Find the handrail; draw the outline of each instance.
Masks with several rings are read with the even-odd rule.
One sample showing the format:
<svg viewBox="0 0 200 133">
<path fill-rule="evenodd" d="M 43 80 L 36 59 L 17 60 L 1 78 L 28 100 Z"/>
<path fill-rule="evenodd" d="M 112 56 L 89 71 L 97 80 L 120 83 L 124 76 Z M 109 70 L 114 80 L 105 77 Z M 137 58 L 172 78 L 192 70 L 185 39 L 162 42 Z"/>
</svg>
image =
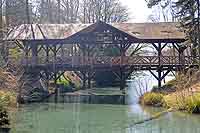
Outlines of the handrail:
<svg viewBox="0 0 200 133">
<path fill-rule="evenodd" d="M 189 65 L 194 63 L 195 62 L 194 59 L 197 59 L 192 56 L 186 56 L 182 57 L 178 56 L 159 56 L 161 57 L 155 56 L 124 56 L 123 58 L 123 62 L 121 62 L 122 58 L 121 56 L 112 57 L 110 56 L 89 57 L 74 56 L 65 56 L 67 57 L 63 57 L 49 58 L 47 61 L 46 57 L 39 57 L 35 58 L 29 57 L 22 59 L 21 62 L 24 65 L 36 65 L 55 64 L 61 65 L 63 64 L 67 64 L 73 66 L 93 65 L 100 65 L 98 66 L 105 65 L 109 66 L 122 65 L 159 65 L 159 57 L 160 59 L 160 64 L 163 65 Z"/>
</svg>

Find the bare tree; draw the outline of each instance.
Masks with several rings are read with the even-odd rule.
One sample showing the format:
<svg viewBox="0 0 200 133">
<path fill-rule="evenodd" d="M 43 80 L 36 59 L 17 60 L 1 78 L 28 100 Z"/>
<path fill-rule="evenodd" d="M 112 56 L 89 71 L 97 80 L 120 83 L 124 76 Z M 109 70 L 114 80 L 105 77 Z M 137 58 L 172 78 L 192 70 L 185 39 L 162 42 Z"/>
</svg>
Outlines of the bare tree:
<svg viewBox="0 0 200 133">
<path fill-rule="evenodd" d="M 36 7 L 39 9 L 40 22 L 45 23 L 75 23 L 79 22 L 86 23 L 93 23 L 99 20 L 106 22 L 123 22 L 128 20 L 128 9 L 122 5 L 119 1 L 120 0 L 38 0 L 39 6 L 40 7 Z"/>
<path fill-rule="evenodd" d="M 128 10 L 126 7 L 122 6 L 120 2 L 117 0 L 83 0 L 81 4 L 82 4 L 80 12 L 82 13 L 80 19 L 81 22 L 86 23 L 93 23 L 100 20 L 106 22 L 123 22 L 128 20 L 129 18 L 128 14 Z"/>
<path fill-rule="evenodd" d="M 78 14 L 80 6 L 80 0 L 62 0 L 63 2 L 62 6 L 63 10 L 62 14 L 64 22 L 65 23 L 74 23 L 78 22 L 78 20 L 79 14 Z M 66 16 L 64 15 L 67 14 Z"/>
<path fill-rule="evenodd" d="M 152 8 L 152 12 L 153 11 L 151 15 L 149 17 L 150 20 L 154 22 L 164 21 L 165 22 L 173 22 L 177 21 L 177 19 L 174 12 L 175 8 L 174 10 L 173 5 L 174 0 L 146 0 L 148 4 L 147 4 L 149 8 Z"/>
</svg>

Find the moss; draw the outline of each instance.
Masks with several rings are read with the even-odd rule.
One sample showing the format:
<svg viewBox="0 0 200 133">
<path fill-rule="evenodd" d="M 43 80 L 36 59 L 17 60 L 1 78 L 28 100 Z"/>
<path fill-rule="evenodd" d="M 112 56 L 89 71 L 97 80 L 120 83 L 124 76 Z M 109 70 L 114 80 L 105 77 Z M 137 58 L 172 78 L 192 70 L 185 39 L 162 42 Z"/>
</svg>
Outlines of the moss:
<svg viewBox="0 0 200 133">
<path fill-rule="evenodd" d="M 159 93 L 150 92 L 146 93 L 141 97 L 140 102 L 141 103 L 144 105 L 149 105 L 158 106 L 162 106 L 163 100 L 163 94 Z"/>
</svg>

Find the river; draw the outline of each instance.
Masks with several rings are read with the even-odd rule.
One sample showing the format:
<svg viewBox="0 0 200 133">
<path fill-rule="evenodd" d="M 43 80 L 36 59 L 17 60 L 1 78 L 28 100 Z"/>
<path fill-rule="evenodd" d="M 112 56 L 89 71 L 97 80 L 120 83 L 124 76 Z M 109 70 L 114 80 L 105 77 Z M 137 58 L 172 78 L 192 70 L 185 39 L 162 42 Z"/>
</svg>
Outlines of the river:
<svg viewBox="0 0 200 133">
<path fill-rule="evenodd" d="M 137 104 L 138 103 L 133 101 L 131 105 L 106 105 L 102 104 L 98 105 L 90 104 L 77 104 L 59 103 L 37 103 L 26 105 L 24 105 L 16 111 L 13 115 L 13 120 L 12 129 L 11 133 L 200 133 L 200 128 L 199 124 L 200 122 L 200 115 L 192 115 L 184 113 L 177 112 L 169 113 L 155 120 L 149 121 L 142 124 L 137 125 L 133 125 L 134 123 L 145 119 L 159 112 L 165 110 L 161 108 L 143 107 Z M 132 89 L 129 90 L 132 98 L 134 92 Z M 131 98 L 130 98 L 132 101 L 137 99 Z M 130 89 L 134 87 L 129 85 Z"/>
</svg>

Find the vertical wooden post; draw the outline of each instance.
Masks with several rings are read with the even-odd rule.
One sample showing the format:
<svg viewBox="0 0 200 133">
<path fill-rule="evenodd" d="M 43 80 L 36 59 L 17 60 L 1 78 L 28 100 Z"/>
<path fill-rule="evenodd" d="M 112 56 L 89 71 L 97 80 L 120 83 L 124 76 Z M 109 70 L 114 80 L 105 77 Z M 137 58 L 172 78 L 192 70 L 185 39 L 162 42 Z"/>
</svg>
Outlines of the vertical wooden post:
<svg viewBox="0 0 200 133">
<path fill-rule="evenodd" d="M 85 55 L 86 57 L 86 52 L 85 45 L 84 44 L 82 48 L 83 58 L 82 62 L 83 60 L 82 64 L 83 63 L 82 65 L 85 65 L 86 64 Z"/>
<path fill-rule="evenodd" d="M 91 72 L 89 70 L 88 75 L 88 89 L 91 89 Z"/>
<path fill-rule="evenodd" d="M 33 44 L 31 46 L 32 53 L 32 57 L 33 61 L 32 59 L 34 66 L 37 62 L 37 57 L 38 53 L 37 49 L 37 45 Z"/>
<path fill-rule="evenodd" d="M 84 71 L 82 72 L 83 76 L 83 87 L 81 88 L 86 89 L 86 79 L 87 81 L 86 76 L 86 71 Z"/>
<path fill-rule="evenodd" d="M 121 43 L 120 46 L 121 59 L 120 70 L 120 89 L 124 94 L 125 92 L 125 79 L 124 66 L 123 67 L 124 61 L 125 52 L 125 48 L 124 44 Z"/>
<path fill-rule="evenodd" d="M 162 76 L 161 78 L 162 74 L 162 71 L 161 64 L 162 66 L 161 62 L 162 64 L 161 60 L 162 52 L 162 48 L 161 43 L 158 43 L 158 58 L 159 62 L 158 60 L 159 64 L 157 72 L 158 70 L 158 88 L 161 88 L 162 84 Z"/>
<path fill-rule="evenodd" d="M 49 45 L 47 43 L 46 48 L 46 62 L 49 62 Z"/>
<path fill-rule="evenodd" d="M 159 68 L 161 65 L 161 58 L 162 52 L 161 43 L 158 43 L 158 58 L 159 62 L 158 60 L 159 64 Z"/>
<path fill-rule="evenodd" d="M 124 48 L 124 44 L 120 44 L 120 48 L 121 60 L 121 66 L 123 66 L 125 53 Z"/>
<path fill-rule="evenodd" d="M 58 92 L 57 79 L 57 73 L 58 72 L 54 71 L 54 77 L 55 91 L 55 103 L 59 102 L 58 101 Z"/>
<path fill-rule="evenodd" d="M 49 84 L 50 76 L 48 71 L 45 71 L 46 76 L 46 80 L 47 84 L 46 82 L 48 92 L 49 90 Z"/>
<path fill-rule="evenodd" d="M 124 91 L 123 92 L 124 93 L 125 93 L 124 90 L 125 88 L 125 80 L 124 69 L 122 68 L 120 68 L 120 90 Z"/>
<path fill-rule="evenodd" d="M 159 67 L 158 72 L 158 88 L 161 88 L 162 84 L 162 71 Z"/>
<path fill-rule="evenodd" d="M 25 55 L 24 53 L 25 58 L 25 62 L 27 66 L 28 64 L 28 59 L 29 51 L 29 47 L 27 43 L 24 43 L 25 49 L 24 48 Z"/>
<path fill-rule="evenodd" d="M 61 46 L 61 57 L 64 57 L 65 56 L 64 52 L 64 48 L 62 43 Z"/>
</svg>

